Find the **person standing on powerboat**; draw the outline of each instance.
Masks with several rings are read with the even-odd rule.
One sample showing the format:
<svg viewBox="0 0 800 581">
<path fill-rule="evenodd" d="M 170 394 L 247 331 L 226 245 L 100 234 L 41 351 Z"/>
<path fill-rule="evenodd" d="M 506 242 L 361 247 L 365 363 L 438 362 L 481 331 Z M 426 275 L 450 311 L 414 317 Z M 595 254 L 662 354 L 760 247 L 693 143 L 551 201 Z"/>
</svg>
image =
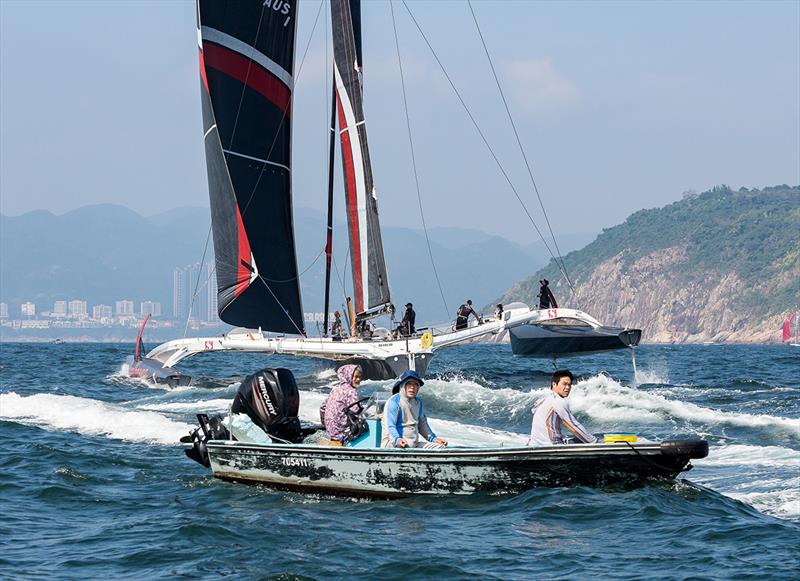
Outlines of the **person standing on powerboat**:
<svg viewBox="0 0 800 581">
<path fill-rule="evenodd" d="M 331 392 L 320 410 L 321 419 L 330 440 L 341 442 L 348 424 L 346 412 L 352 405 L 359 401 L 359 395 L 357 389 L 361 382 L 363 374 L 362 368 L 358 365 L 349 364 L 341 366 L 337 371 L 337 376 L 340 382 Z"/>
<path fill-rule="evenodd" d="M 595 443 L 598 439 L 590 433 L 575 419 L 570 410 L 567 399 L 571 390 L 574 377 L 569 370 L 558 370 L 551 377 L 551 392 L 538 400 L 532 409 L 533 414 L 531 432 L 528 445 L 533 446 L 561 444 L 566 443 L 566 439 L 562 436 L 562 427 L 566 427 L 579 441 L 586 443 Z"/>
<path fill-rule="evenodd" d="M 383 435 L 381 447 L 386 448 L 439 448 L 447 446 L 448 442 L 442 438 L 437 437 L 428 424 L 421 400 L 418 396 L 418 390 L 425 383 L 414 370 L 406 370 L 393 385 L 392 395 L 386 403 L 383 415 Z"/>
</svg>

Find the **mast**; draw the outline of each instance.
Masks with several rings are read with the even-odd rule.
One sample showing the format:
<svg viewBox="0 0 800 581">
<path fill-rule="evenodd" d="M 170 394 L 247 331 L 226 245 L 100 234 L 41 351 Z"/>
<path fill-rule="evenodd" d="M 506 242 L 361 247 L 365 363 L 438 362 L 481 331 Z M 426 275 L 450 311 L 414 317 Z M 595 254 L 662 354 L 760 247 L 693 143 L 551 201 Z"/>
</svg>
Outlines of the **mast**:
<svg viewBox="0 0 800 581">
<path fill-rule="evenodd" d="M 341 139 L 343 170 L 345 188 L 355 309 L 357 314 L 379 314 L 391 301 L 377 205 L 377 199 L 370 160 L 363 106 L 360 0 L 331 0 L 332 25 L 334 52 L 334 73 L 338 110 L 338 123 Z"/>
<path fill-rule="evenodd" d="M 325 288 L 324 311 L 323 337 L 328 335 L 329 315 L 330 279 L 331 273 L 332 244 L 333 226 L 333 200 L 334 178 L 335 143 L 336 117 L 336 91 L 332 86 L 331 114 L 330 121 L 329 152 L 328 181 L 327 236 L 325 251 L 326 251 L 326 269 Z"/>
<path fill-rule="evenodd" d="M 197 19 L 204 137 L 218 289 L 219 317 L 229 324 L 283 333 L 305 334 L 295 249 L 291 188 L 291 123 L 296 21 L 296 2 L 253 0 L 197 0 Z"/>
</svg>

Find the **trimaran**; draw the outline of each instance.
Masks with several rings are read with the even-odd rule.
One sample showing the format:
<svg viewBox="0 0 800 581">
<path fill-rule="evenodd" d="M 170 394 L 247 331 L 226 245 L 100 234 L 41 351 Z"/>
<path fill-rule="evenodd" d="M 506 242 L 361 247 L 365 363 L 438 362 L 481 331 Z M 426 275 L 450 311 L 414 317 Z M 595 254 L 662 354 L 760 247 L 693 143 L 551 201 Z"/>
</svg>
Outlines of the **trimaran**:
<svg viewBox="0 0 800 581">
<path fill-rule="evenodd" d="M 333 79 L 328 194 L 328 225 L 326 249 L 325 317 L 322 336 L 308 336 L 304 324 L 295 247 L 292 202 L 292 95 L 294 84 L 295 36 L 297 1 L 265 0 L 259 2 L 198 2 L 198 33 L 203 121 L 218 294 L 218 309 L 221 320 L 238 328 L 222 336 L 186 338 L 168 341 L 145 354 L 139 351 L 129 362 L 129 374 L 171 384 L 188 382 L 187 377 L 174 368 L 181 360 L 207 351 L 235 351 L 288 354 L 360 363 L 368 379 L 393 378 L 410 368 L 424 375 L 436 350 L 509 331 L 514 354 L 548 357 L 637 346 L 641 331 L 608 327 L 579 309 L 532 309 L 521 303 L 507 305 L 502 315 L 464 329 L 427 327 L 410 337 L 380 329 L 369 338 L 357 331 L 366 319 L 393 312 L 363 108 L 360 1 L 332 2 L 332 11 L 348 12 L 346 19 L 333 14 Z M 340 136 L 353 287 L 347 337 L 328 336 L 332 235 L 334 151 L 336 135 Z"/>
</svg>

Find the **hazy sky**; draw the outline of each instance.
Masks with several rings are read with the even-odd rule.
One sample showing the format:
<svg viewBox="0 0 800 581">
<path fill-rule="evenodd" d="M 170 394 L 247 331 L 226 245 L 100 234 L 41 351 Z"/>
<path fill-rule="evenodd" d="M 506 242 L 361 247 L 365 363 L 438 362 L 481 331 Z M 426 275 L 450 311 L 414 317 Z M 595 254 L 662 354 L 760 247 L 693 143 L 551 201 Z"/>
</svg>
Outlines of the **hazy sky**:
<svg viewBox="0 0 800 581">
<path fill-rule="evenodd" d="M 635 210 L 674 202 L 687 189 L 701 191 L 719 183 L 755 187 L 800 181 L 800 2 L 497 2 L 473 2 L 551 219 L 560 232 L 594 232 L 618 223 Z M 59 213 L 90 203 L 116 202 L 148 215 L 185 205 L 208 206 L 203 154 L 194 7 L 192 1 L 0 1 L 0 212 L 15 215 L 40 207 Z M 536 238 L 515 199 L 400 3 L 395 4 L 423 201 L 429 226 L 469 226 L 525 242 Z M 419 212 L 411 168 L 389 3 L 367 0 L 363 9 L 366 116 L 382 221 L 388 224 L 419 226 Z M 525 200 L 541 216 L 465 1 L 408 2 Z M 326 91 L 326 31 L 329 10 L 325 6 L 295 87 L 294 168 L 295 204 L 321 209 L 325 207 L 328 98 Z M 299 68 L 320 3 L 315 0 L 302 0 L 297 47 Z"/>
</svg>

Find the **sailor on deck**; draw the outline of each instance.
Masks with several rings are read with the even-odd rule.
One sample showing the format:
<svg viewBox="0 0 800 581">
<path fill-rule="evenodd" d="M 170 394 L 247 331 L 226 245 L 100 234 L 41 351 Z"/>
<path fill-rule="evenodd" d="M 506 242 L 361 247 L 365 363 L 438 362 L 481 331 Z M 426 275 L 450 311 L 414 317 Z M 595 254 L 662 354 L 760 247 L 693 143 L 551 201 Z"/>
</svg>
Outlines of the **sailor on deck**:
<svg viewBox="0 0 800 581">
<path fill-rule="evenodd" d="M 532 409 L 533 415 L 531 433 L 528 443 L 531 446 L 550 445 L 567 443 L 562 434 L 562 427 L 566 427 L 580 441 L 586 443 L 593 443 L 598 440 L 582 426 L 574 417 L 571 412 L 566 398 L 569 396 L 574 378 L 571 372 L 567 370 L 558 370 L 553 375 L 551 381 L 551 392 L 538 400 Z"/>
<path fill-rule="evenodd" d="M 410 302 L 405 305 L 406 307 L 399 329 L 401 336 L 410 336 L 416 333 L 415 324 L 416 313 L 413 309 L 413 305 Z"/>
<path fill-rule="evenodd" d="M 470 315 L 474 315 L 480 325 L 483 322 L 479 314 L 473 309 L 471 300 L 467 300 L 465 304 L 460 305 L 457 311 L 455 329 L 456 331 L 468 328 L 468 319 Z"/>
</svg>

